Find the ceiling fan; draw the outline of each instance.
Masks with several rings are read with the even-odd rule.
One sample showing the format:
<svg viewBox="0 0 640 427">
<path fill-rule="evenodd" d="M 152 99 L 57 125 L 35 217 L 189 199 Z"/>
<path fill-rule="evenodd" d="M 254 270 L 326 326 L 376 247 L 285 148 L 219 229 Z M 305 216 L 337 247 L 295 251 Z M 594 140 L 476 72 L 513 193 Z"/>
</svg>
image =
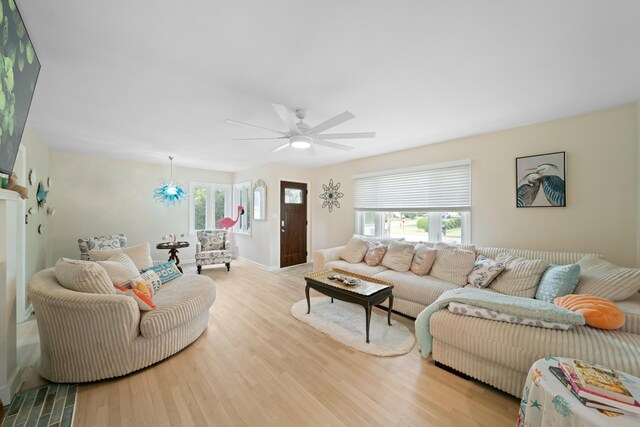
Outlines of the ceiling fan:
<svg viewBox="0 0 640 427">
<path fill-rule="evenodd" d="M 274 153 L 289 147 L 297 149 L 306 149 L 310 155 L 315 155 L 314 145 L 318 145 L 348 151 L 353 150 L 354 147 L 336 143 L 327 140 L 337 139 L 375 138 L 375 132 L 345 133 L 325 134 L 321 133 L 356 117 L 351 113 L 346 111 L 313 127 L 310 126 L 303 121 L 306 114 L 306 110 L 300 109 L 295 110 L 295 115 L 300 121 L 296 123 L 292 112 L 282 105 L 276 104 L 271 104 L 278 115 L 288 127 L 290 131 L 281 131 L 243 122 L 227 119 L 226 122 L 234 124 L 267 130 L 281 135 L 277 137 L 257 138 L 248 138 L 232 139 L 236 141 L 269 140 L 286 140 L 286 143 L 271 151 Z"/>
</svg>

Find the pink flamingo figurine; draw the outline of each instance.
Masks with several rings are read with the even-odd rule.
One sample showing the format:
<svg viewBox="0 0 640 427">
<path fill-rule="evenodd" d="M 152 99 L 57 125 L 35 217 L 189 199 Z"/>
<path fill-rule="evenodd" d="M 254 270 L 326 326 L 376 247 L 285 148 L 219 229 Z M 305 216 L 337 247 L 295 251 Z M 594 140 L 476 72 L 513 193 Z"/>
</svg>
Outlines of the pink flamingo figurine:
<svg viewBox="0 0 640 427">
<path fill-rule="evenodd" d="M 244 208 L 242 205 L 238 205 L 240 206 L 237 206 L 237 216 L 235 220 L 229 217 L 226 217 L 217 222 L 217 226 L 220 228 L 224 228 L 228 229 L 233 227 L 238 221 L 241 215 L 245 214 L 244 213 Z"/>
</svg>

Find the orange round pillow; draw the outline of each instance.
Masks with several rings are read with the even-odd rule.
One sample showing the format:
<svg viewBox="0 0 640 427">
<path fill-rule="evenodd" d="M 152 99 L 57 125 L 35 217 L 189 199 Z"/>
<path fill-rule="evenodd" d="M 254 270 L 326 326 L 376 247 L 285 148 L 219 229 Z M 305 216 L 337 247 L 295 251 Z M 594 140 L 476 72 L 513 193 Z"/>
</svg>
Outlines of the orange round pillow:
<svg viewBox="0 0 640 427">
<path fill-rule="evenodd" d="M 624 314 L 618 306 L 611 301 L 606 299 L 584 294 L 571 294 L 565 296 L 554 298 L 554 304 L 574 312 L 581 313 L 584 317 L 587 325 L 596 328 L 609 330 L 621 328 L 626 320 Z"/>
</svg>

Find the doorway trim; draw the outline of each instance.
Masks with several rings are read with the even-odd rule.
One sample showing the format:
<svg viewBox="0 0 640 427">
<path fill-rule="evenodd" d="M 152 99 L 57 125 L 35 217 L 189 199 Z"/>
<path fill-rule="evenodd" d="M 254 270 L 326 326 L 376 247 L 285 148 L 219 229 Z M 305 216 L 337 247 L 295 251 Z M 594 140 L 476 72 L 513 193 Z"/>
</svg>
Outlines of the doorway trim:
<svg viewBox="0 0 640 427">
<path fill-rule="evenodd" d="M 280 219 L 280 204 L 282 201 L 280 195 L 280 190 L 283 181 L 288 182 L 302 183 L 307 185 L 307 219 L 308 223 L 307 228 L 307 247 L 306 251 L 307 253 L 306 262 L 310 262 L 312 259 L 311 246 L 312 248 L 311 235 L 311 231 L 313 224 L 311 213 L 311 180 L 291 179 L 282 177 L 278 179 L 278 210 L 277 231 L 278 235 L 277 244 L 277 258 L 278 256 L 277 264 L 278 268 L 281 268 L 280 264 L 281 246 Z"/>
</svg>

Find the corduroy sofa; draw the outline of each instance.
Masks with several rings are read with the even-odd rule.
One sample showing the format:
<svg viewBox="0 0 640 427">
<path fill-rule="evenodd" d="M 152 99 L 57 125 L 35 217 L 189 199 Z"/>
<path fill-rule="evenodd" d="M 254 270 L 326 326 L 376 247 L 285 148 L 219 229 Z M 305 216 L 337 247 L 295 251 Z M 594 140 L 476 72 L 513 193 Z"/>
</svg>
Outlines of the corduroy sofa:
<svg viewBox="0 0 640 427">
<path fill-rule="evenodd" d="M 431 354 L 434 361 L 493 386 L 517 397 L 521 395 L 529 367 L 540 358 L 558 356 L 579 358 L 599 363 L 640 377 L 640 294 L 636 294 L 630 298 L 616 303 L 625 312 L 626 323 L 620 330 L 606 331 L 580 325 L 567 331 L 562 331 L 476 318 L 452 313 L 447 308 L 437 312 L 430 318 L 430 332 L 433 338 Z M 334 267 L 394 283 L 394 310 L 412 317 L 417 317 L 424 308 L 434 302 L 444 291 L 461 287 L 429 275 L 419 276 L 411 272 L 397 272 L 381 266 L 370 267 L 364 262 L 352 264 L 339 258 L 344 246 L 314 252 L 314 271 Z M 498 254 L 507 253 L 528 259 L 540 259 L 552 264 L 564 264 L 575 263 L 588 254 L 486 247 L 475 249 L 476 254 L 495 259 Z"/>
<path fill-rule="evenodd" d="M 124 295 L 87 293 L 70 290 L 60 286 L 52 267 L 35 274 L 29 282 L 29 294 L 35 310 L 40 338 L 41 354 L 39 368 L 40 375 L 50 381 L 68 383 L 93 381 L 125 375 L 158 362 L 176 353 L 197 339 L 207 327 L 210 308 L 214 302 L 216 294 L 214 283 L 209 277 L 186 274 L 165 284 L 152 300 L 158 308 L 142 313 L 134 299 Z"/>
</svg>

